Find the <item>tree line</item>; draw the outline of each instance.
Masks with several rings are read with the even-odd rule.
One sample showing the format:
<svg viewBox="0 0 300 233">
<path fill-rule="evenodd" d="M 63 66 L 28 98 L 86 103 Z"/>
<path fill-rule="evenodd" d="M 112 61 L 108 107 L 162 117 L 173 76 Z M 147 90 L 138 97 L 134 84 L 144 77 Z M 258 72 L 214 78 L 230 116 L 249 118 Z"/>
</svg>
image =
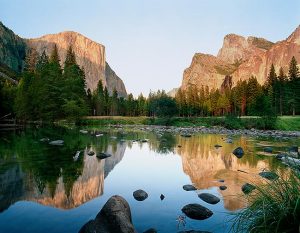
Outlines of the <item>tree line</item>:
<svg viewBox="0 0 300 233">
<path fill-rule="evenodd" d="M 135 99 L 131 93 L 126 98 L 120 97 L 115 89 L 110 93 L 100 80 L 94 92 L 86 88 L 85 75 L 84 70 L 77 64 L 75 53 L 70 45 L 67 51 L 66 57 L 62 68 L 56 44 L 48 57 L 44 51 L 40 56 L 35 49 L 30 49 L 26 56 L 24 70 L 21 75 L 17 88 L 8 81 L 0 81 L 1 114 L 12 113 L 20 120 L 38 120 L 51 121 L 68 118 L 76 120 L 85 115 L 106 116 L 157 116 L 161 117 L 182 116 L 216 116 L 233 115 L 240 116 L 249 115 L 262 116 L 291 115 L 300 114 L 300 75 L 295 56 L 291 59 L 287 75 L 281 67 L 277 75 L 273 63 L 264 85 L 260 85 L 255 76 L 243 81 L 238 81 L 233 88 L 232 76 L 226 76 L 221 88 L 209 90 L 209 87 L 190 86 L 185 90 L 179 89 L 174 99 L 161 90 L 151 92 L 146 98 L 141 94 Z"/>
</svg>

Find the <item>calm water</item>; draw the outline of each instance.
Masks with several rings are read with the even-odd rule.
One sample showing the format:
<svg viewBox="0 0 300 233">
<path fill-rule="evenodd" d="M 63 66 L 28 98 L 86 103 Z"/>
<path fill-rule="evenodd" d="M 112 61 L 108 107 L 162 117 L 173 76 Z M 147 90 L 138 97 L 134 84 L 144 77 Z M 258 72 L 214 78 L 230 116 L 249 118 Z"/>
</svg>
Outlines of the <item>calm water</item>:
<svg viewBox="0 0 300 233">
<path fill-rule="evenodd" d="M 263 139 L 237 136 L 233 138 L 233 144 L 224 143 L 225 135 L 194 135 L 190 138 L 184 138 L 179 135 L 165 134 L 160 135 L 153 133 L 103 129 L 89 130 L 89 134 L 81 134 L 78 129 L 32 129 L 20 133 L 2 134 L 0 140 L 0 232 L 48 232 L 78 232 L 82 225 L 95 217 L 110 196 L 117 194 L 123 196 L 130 204 L 134 224 L 138 232 L 142 232 L 152 227 L 161 232 L 176 232 L 180 230 L 205 230 L 213 232 L 229 232 L 231 213 L 238 211 L 246 205 L 241 196 L 241 186 L 247 181 L 259 180 L 257 173 L 264 169 L 275 169 L 284 170 L 285 168 L 271 156 L 260 155 L 263 147 L 269 145 L 273 146 L 275 152 L 285 150 L 286 146 L 298 143 L 294 140 L 284 141 L 274 141 Z M 199 203 L 212 210 L 214 214 L 209 219 L 200 221 L 188 219 L 185 227 L 177 228 L 176 218 L 182 214 L 181 208 L 188 203 Z M 222 199 L 217 205 L 208 204 L 199 199 L 197 194 L 202 192 L 211 192 Z M 138 189 L 143 189 L 150 195 L 144 202 L 137 202 L 131 194 Z M 96 152 L 108 152 L 113 156 L 102 161 L 86 154 L 89 150 Z M 39 140 L 46 137 L 52 140 L 64 139 L 64 146 L 53 146 Z M 244 157 L 238 159 L 230 152 L 238 146 L 242 146 L 246 152 Z M 192 183 L 197 187 L 198 191 L 187 192 L 182 189 L 183 185 Z M 82 152 L 77 160 L 73 158 L 77 150 Z M 219 190 L 220 184 L 229 187 L 224 191 Z M 149 142 L 135 142 L 136 139 L 149 139 Z M 159 194 L 165 194 L 165 199 L 161 202 Z M 219 144 L 224 146 L 216 150 L 214 144 Z M 217 182 L 224 178 L 224 183 Z M 101 132 L 103 136 L 95 137 Z"/>
</svg>

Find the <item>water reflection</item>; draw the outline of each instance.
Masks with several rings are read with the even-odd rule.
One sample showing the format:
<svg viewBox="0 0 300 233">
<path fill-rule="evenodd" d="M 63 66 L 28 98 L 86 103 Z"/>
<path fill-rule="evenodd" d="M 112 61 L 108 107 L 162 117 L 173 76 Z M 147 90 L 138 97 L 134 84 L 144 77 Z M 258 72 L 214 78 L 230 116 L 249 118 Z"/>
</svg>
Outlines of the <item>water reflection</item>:
<svg viewBox="0 0 300 233">
<path fill-rule="evenodd" d="M 190 202 L 204 204 L 194 192 L 186 192 L 182 190 L 182 185 L 192 183 L 199 189 L 214 193 L 223 198 L 221 202 L 214 206 L 206 206 L 214 211 L 213 217 L 205 221 L 205 230 L 210 230 L 211 226 L 216 226 L 216 232 L 223 232 L 222 220 L 228 212 L 242 208 L 245 204 L 239 196 L 243 184 L 248 181 L 261 179 L 256 175 L 263 169 L 282 169 L 281 165 L 273 157 L 261 156 L 256 155 L 266 143 L 254 138 L 235 136 L 232 144 L 224 142 L 226 135 L 194 135 L 188 138 L 169 133 L 152 133 L 141 131 L 102 129 L 89 130 L 88 133 L 80 133 L 78 129 L 31 129 L 18 134 L 4 135 L 0 136 L 0 213 L 0 225 L 26 210 L 22 208 L 24 200 L 32 209 L 26 213 L 30 216 L 35 216 L 41 207 L 47 208 L 47 213 L 52 216 L 53 223 L 48 223 L 50 228 L 60 223 L 61 232 L 77 231 L 86 222 L 94 217 L 104 203 L 111 195 L 119 194 L 125 197 L 130 204 L 133 214 L 134 223 L 141 232 L 157 224 L 161 232 L 174 232 L 176 225 L 175 219 L 181 212 L 182 206 Z M 149 192 L 149 197 L 144 203 L 137 203 L 132 197 L 132 192 L 141 187 Z M 64 139 L 64 146 L 53 146 L 39 140 L 43 138 L 48 138 L 52 140 Z M 95 155 L 89 157 L 90 150 L 96 153 L 105 152 L 113 155 L 108 158 L 100 161 Z M 245 155 L 240 159 L 230 153 L 238 146 L 244 147 Z M 195 222 L 188 220 L 189 224 L 196 229 L 203 223 Z M 275 153 L 283 148 L 274 148 L 274 142 L 267 141 L 274 149 Z M 39 221 L 47 223 L 47 216 L 41 216 Z M 166 197 L 163 202 L 158 198 L 162 192 Z M 219 190 L 219 185 L 226 185 L 227 189 L 223 191 Z M 77 151 L 81 151 L 77 160 L 73 158 Z M 20 228 L 31 223 L 24 220 Z M 54 208 L 73 210 L 63 212 L 63 217 L 60 210 Z M 225 179 L 224 184 L 217 181 L 221 179 Z M 216 144 L 223 145 L 216 150 Z M 75 219 L 77 225 L 71 224 Z M 7 229 L 12 226 L 6 223 Z M 34 232 L 31 228 L 26 232 Z M 20 232 L 17 227 L 14 232 Z M 53 217 L 60 218 L 54 221 Z M 39 227 L 44 230 L 44 225 Z M 68 220 L 70 224 L 64 224 Z M 283 143 L 282 147 L 288 145 Z"/>
<path fill-rule="evenodd" d="M 65 142 L 63 147 L 49 146 L 47 142 L 38 141 L 46 135 L 50 138 L 55 138 L 59 136 L 56 131 L 54 135 L 52 131 L 45 132 L 27 131 L 25 136 L 23 132 L 19 135 L 12 137 L 9 144 L 2 144 L 1 148 L 0 179 L 1 190 L 0 193 L 0 212 L 6 209 L 13 203 L 20 200 L 26 200 L 63 209 L 68 209 L 76 207 L 90 200 L 103 194 L 104 186 L 104 179 L 114 167 L 118 163 L 122 160 L 127 144 L 115 142 L 108 144 L 108 136 L 101 138 L 94 143 L 94 138 L 88 135 L 82 135 L 77 132 L 64 132 L 62 137 Z M 96 153 L 101 152 L 107 152 L 113 156 L 104 160 L 100 160 L 95 156 L 89 156 L 88 152 L 92 150 Z M 72 158 L 77 151 L 81 151 L 80 155 L 76 161 Z"/>
<path fill-rule="evenodd" d="M 260 179 L 257 175 L 260 170 L 267 169 L 276 169 L 279 164 L 275 162 L 270 157 L 261 159 L 255 156 L 256 151 L 254 142 L 245 137 L 238 137 L 233 140 L 233 144 L 231 144 L 224 142 L 224 135 L 199 135 L 187 138 L 178 137 L 178 142 L 182 147 L 178 148 L 177 152 L 182 158 L 183 171 L 189 176 L 193 184 L 199 189 L 208 189 L 212 187 L 218 187 L 222 185 L 228 186 L 226 190 L 219 190 L 219 193 L 223 196 L 225 208 L 232 211 L 239 209 L 245 206 L 245 201 L 238 195 L 242 195 L 241 187 L 246 181 L 250 182 L 255 180 Z M 245 155 L 240 159 L 233 155 L 231 152 L 238 146 L 244 147 Z M 215 148 L 216 144 L 222 145 L 223 147 Z M 219 180 L 226 180 L 223 184 Z"/>
</svg>

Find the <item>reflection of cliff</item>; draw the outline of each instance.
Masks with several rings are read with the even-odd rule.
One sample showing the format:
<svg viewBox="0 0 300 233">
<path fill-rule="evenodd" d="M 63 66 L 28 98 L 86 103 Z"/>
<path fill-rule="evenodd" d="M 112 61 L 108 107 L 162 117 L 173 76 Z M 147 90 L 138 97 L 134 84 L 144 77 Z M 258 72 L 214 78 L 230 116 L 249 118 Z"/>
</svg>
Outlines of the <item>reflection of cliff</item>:
<svg viewBox="0 0 300 233">
<path fill-rule="evenodd" d="M 6 209 L 12 204 L 18 200 L 22 197 L 24 192 L 23 185 L 23 177 L 24 175 L 19 165 L 17 164 L 13 164 L 15 165 L 9 167 L 6 171 L 0 174 L 0 212 L 4 211 Z"/>
<path fill-rule="evenodd" d="M 183 146 L 176 151 L 180 154 L 182 158 L 183 168 L 184 172 L 189 176 L 193 184 L 199 189 L 207 189 L 211 187 L 217 187 L 221 185 L 226 185 L 227 189 L 219 192 L 224 196 L 224 205 L 226 209 L 233 210 L 239 209 L 243 207 L 245 203 L 238 196 L 241 192 L 241 186 L 247 181 L 252 181 L 257 177 L 253 174 L 257 174 L 260 169 L 269 167 L 266 161 L 260 161 L 254 160 L 254 156 L 251 155 L 247 148 L 247 142 L 245 138 L 241 138 L 233 144 L 222 143 L 221 136 L 213 135 L 199 135 L 188 139 L 182 138 L 179 139 L 179 144 Z M 236 158 L 231 152 L 236 146 L 242 146 L 246 151 L 245 156 L 240 159 Z M 218 149 L 213 148 L 215 144 L 222 144 L 222 147 Z M 225 183 L 219 183 L 218 179 L 224 179 Z M 249 173 L 240 172 L 237 170 L 243 170 Z"/>
<path fill-rule="evenodd" d="M 122 160 L 126 148 L 126 144 L 118 144 L 114 152 L 109 145 L 107 152 L 113 155 L 105 160 L 100 160 L 95 157 L 97 156 L 88 156 L 87 153 L 89 149 L 85 149 L 83 162 L 84 166 L 81 174 L 72 185 L 69 192 L 66 191 L 66 183 L 63 176 L 60 176 L 54 189 L 55 193 L 51 192 L 51 187 L 47 184 L 42 193 L 41 194 L 36 178 L 30 173 L 23 174 L 20 170 L 20 166 L 18 165 L 9 169 L 3 174 L 0 175 L 0 185 L 1 189 L 0 196 L 0 211 L 5 209 L 18 200 L 28 200 L 37 202 L 44 205 L 47 205 L 63 209 L 68 209 L 76 207 L 86 202 L 103 194 L 104 186 L 104 179 L 114 167 L 118 163 Z M 96 152 L 95 148 L 92 149 Z"/>
</svg>

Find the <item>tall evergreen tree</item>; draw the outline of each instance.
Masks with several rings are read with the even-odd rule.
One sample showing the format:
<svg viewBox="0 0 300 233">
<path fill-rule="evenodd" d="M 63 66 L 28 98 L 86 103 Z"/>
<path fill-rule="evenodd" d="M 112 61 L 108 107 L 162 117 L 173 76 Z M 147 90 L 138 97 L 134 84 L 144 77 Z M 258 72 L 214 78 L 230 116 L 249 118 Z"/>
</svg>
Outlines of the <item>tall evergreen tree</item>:
<svg viewBox="0 0 300 233">
<path fill-rule="evenodd" d="M 292 110 L 293 117 L 296 113 L 296 112 L 300 112 L 300 94 L 299 96 L 300 90 L 300 78 L 299 69 L 297 65 L 297 62 L 294 56 L 293 56 L 290 63 L 289 68 L 289 92 L 289 98 L 288 102 Z"/>
</svg>

